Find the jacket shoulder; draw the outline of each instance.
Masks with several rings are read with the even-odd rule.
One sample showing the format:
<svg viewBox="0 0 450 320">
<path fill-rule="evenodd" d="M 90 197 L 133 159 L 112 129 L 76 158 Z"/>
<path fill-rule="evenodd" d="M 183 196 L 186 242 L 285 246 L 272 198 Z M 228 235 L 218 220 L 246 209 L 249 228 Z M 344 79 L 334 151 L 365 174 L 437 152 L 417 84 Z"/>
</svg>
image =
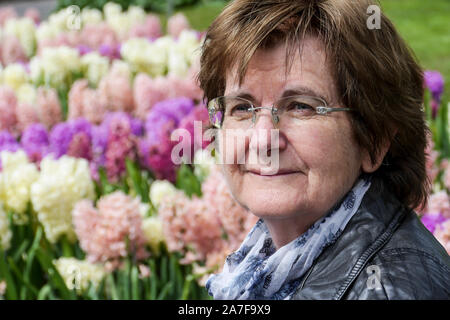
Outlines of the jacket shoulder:
<svg viewBox="0 0 450 320">
<path fill-rule="evenodd" d="M 403 222 L 395 232 L 388 243 L 375 254 L 368 262 L 365 267 L 355 280 L 353 285 L 348 292 L 345 298 L 350 299 L 386 299 L 390 300 L 403 299 L 450 299 L 450 257 L 442 246 L 420 221 L 414 211 L 410 211 Z"/>
</svg>

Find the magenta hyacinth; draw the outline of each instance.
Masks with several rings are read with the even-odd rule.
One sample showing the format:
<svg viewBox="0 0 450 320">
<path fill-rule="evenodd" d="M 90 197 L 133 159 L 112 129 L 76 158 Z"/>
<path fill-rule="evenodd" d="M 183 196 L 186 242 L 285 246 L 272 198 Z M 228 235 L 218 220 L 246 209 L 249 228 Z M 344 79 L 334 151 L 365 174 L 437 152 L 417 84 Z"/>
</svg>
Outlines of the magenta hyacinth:
<svg viewBox="0 0 450 320">
<path fill-rule="evenodd" d="M 126 159 L 133 161 L 137 158 L 137 139 L 132 130 L 132 122 L 129 116 L 122 112 L 117 112 L 109 115 L 104 124 L 108 129 L 108 137 L 105 155 L 105 165 L 109 181 L 116 182 L 123 176 L 126 171 Z"/>
<path fill-rule="evenodd" d="M 445 221 L 446 220 L 444 216 L 442 214 L 438 213 L 436 214 L 426 214 L 422 216 L 421 220 L 422 222 L 428 230 L 432 233 L 434 233 L 435 230 L 437 225 L 439 225 Z"/>
</svg>

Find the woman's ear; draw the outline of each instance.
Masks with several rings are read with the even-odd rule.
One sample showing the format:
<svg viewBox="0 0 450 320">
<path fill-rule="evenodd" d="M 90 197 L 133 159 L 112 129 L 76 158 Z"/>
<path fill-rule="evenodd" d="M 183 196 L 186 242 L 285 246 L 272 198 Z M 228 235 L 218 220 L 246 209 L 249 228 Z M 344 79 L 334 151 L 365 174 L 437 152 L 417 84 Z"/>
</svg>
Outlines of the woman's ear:
<svg viewBox="0 0 450 320">
<path fill-rule="evenodd" d="M 379 154 L 377 156 L 375 163 L 372 163 L 371 158 L 367 150 L 364 149 L 362 152 L 362 168 L 363 172 L 370 173 L 372 173 L 376 171 L 381 165 L 385 156 L 387 153 L 391 145 L 391 140 L 387 139 L 386 140 L 381 149 Z M 392 139 L 394 138 L 397 132 L 397 128 L 394 128 L 393 131 Z"/>
</svg>

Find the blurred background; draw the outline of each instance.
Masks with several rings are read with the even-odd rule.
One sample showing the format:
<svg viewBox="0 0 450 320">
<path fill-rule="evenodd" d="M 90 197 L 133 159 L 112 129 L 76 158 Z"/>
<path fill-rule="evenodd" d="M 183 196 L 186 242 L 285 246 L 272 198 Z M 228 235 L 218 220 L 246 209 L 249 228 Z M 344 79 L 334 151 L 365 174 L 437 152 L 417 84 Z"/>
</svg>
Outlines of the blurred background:
<svg viewBox="0 0 450 320">
<path fill-rule="evenodd" d="M 207 138 L 194 136 L 194 123 L 200 123 L 202 133 L 210 120 L 195 76 L 199 69 L 199 52 L 205 30 L 226 5 L 228 1 L 210 0 L 162 0 L 72 1 L 66 0 L 0 1 L 0 299 L 210 299 L 203 285 L 210 274 L 220 271 L 228 254 L 236 250 L 256 221 L 233 200 L 222 177 Z M 450 253 L 450 105 L 450 0 L 380 0 L 382 10 L 393 22 L 424 68 L 424 110 L 432 135 L 428 138 L 426 170 L 433 187 L 426 208 L 414 208 L 423 223 Z M 182 145 L 181 163 L 174 164 L 171 155 L 178 142 Z M 188 136 L 173 142 L 170 135 L 176 128 L 186 130 Z"/>
</svg>

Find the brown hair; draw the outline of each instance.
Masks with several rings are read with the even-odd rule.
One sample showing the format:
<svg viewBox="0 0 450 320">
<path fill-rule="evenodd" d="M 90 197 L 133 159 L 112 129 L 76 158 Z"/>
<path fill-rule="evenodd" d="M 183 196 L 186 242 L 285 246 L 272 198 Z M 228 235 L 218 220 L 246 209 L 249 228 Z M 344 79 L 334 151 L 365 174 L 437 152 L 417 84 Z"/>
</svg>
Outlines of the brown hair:
<svg viewBox="0 0 450 320">
<path fill-rule="evenodd" d="M 354 137 L 360 147 L 368 151 L 374 164 L 384 142 L 388 140 L 392 142 L 382 164 L 374 174 L 374 181 L 389 188 L 401 202 L 413 208 L 426 205 L 431 185 L 426 175 L 425 157 L 426 137 L 429 132 L 422 107 L 423 95 L 423 73 L 411 52 L 388 18 L 381 13 L 380 29 L 367 28 L 368 8 L 374 1 L 361 0 L 236 0 L 228 5 L 209 27 L 202 49 L 200 73 L 198 79 L 207 101 L 223 94 L 225 90 L 226 76 L 232 67 L 237 66 L 239 81 L 243 81 L 249 61 L 258 49 L 271 47 L 283 41 L 287 43 L 286 60 L 287 69 L 291 64 L 294 50 L 301 50 L 301 40 L 306 34 L 318 37 L 324 45 L 329 60 L 341 103 L 357 111 L 350 113 Z M 394 135 L 393 128 L 398 129 Z"/>
</svg>

